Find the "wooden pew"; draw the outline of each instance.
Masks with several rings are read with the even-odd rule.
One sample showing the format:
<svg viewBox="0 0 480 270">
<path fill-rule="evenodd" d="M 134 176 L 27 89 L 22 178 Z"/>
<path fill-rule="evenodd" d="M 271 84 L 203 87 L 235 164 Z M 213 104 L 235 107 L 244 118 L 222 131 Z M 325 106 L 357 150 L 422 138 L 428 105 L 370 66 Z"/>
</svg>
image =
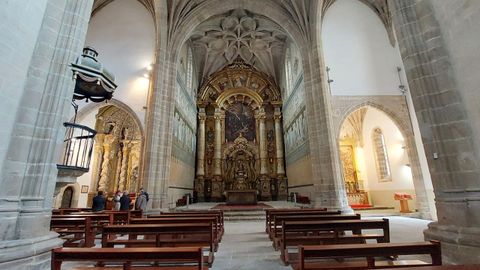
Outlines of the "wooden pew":
<svg viewBox="0 0 480 270">
<path fill-rule="evenodd" d="M 89 261 L 105 263 L 106 262 L 122 263 L 123 267 L 114 269 L 135 269 L 135 265 L 140 262 L 149 263 L 143 265 L 142 269 L 161 269 L 165 270 L 169 269 L 190 270 L 206 270 L 209 268 L 203 265 L 202 247 L 181 247 L 179 248 L 90 248 L 57 248 L 52 251 L 51 260 L 51 270 L 61 270 L 62 262 L 73 261 Z M 155 264 L 151 266 L 151 262 L 160 263 L 168 263 L 170 265 Z M 185 266 L 186 263 L 195 264 L 192 266 Z M 99 268 L 92 269 L 111 269 L 113 268 Z"/>
<path fill-rule="evenodd" d="M 127 247 L 133 247 L 137 246 L 146 247 L 167 247 L 190 246 L 199 246 L 206 247 L 207 255 L 204 260 L 210 267 L 214 259 L 214 243 L 213 224 L 211 223 L 189 223 L 167 224 L 140 224 L 114 225 L 104 226 L 102 234 L 102 247 L 114 247 L 120 245 L 124 245 Z M 119 238 L 120 235 L 127 235 L 128 239 Z M 141 239 L 137 237 L 141 235 L 145 236 Z M 153 238 L 148 236 L 155 236 Z"/>
<path fill-rule="evenodd" d="M 316 221 L 339 220 L 361 220 L 361 214 L 357 214 L 353 215 L 287 215 L 289 216 L 278 215 L 274 216 L 273 229 L 271 229 L 270 238 L 273 242 L 272 244 L 276 251 L 278 248 L 278 246 L 281 240 L 281 236 L 283 228 L 282 227 L 283 222 L 302 221 Z"/>
<path fill-rule="evenodd" d="M 221 220 L 219 220 L 223 228 L 224 222 L 224 214 L 222 210 L 211 209 L 209 210 L 184 210 L 177 212 L 161 212 L 162 215 L 168 215 L 175 214 L 179 215 L 186 214 L 218 214 L 220 219 Z"/>
<path fill-rule="evenodd" d="M 51 217 L 56 219 L 75 218 L 86 218 L 86 217 L 90 218 L 92 230 L 95 236 L 101 234 L 103 226 L 112 224 L 112 215 L 108 214 L 99 214 L 91 212 L 90 214 L 75 214 L 75 213 L 64 215 L 54 215 Z"/>
<path fill-rule="evenodd" d="M 291 212 L 296 212 L 303 211 L 301 212 L 314 211 L 327 211 L 327 208 L 318 208 L 306 209 L 286 208 L 274 208 L 272 209 L 265 209 L 266 219 L 266 232 L 269 233 L 270 215 L 275 212 L 282 212 L 286 213 L 288 212 L 293 213 Z"/>
<path fill-rule="evenodd" d="M 366 269 L 389 268 L 411 266 L 434 265 L 441 265 L 442 263 L 440 242 L 415 242 L 413 243 L 388 243 L 366 244 L 321 245 L 309 246 L 300 245 L 298 248 L 299 256 L 298 264 L 292 267 L 297 270 L 312 269 Z M 388 260 L 378 261 L 374 257 L 395 257 L 399 255 L 419 255 L 421 254 L 427 254 L 431 256 L 431 263 L 427 263 L 419 260 L 402 260 L 396 261 Z M 366 260 L 358 261 L 345 261 L 339 262 L 338 258 L 363 258 Z M 337 261 L 329 260 L 320 262 L 321 259 L 330 259 L 333 258 Z"/>
<path fill-rule="evenodd" d="M 322 209 L 298 209 L 296 210 L 287 210 L 289 211 L 282 210 L 278 211 L 274 210 L 270 210 L 267 215 L 266 222 L 266 230 L 267 234 L 270 234 L 271 230 L 272 230 L 273 226 L 274 219 L 276 215 L 340 215 L 342 211 L 336 210 L 338 211 L 329 211 Z"/>
<path fill-rule="evenodd" d="M 282 221 L 304 221 L 327 220 L 342 220 L 361 219 L 361 215 L 359 214 L 350 215 L 338 214 L 335 211 L 335 214 L 329 214 L 325 215 L 324 213 L 318 214 L 310 214 L 304 215 L 300 214 L 272 215 L 273 220 L 271 223 L 271 227 L 269 230 L 269 237 L 272 241 L 277 234 L 278 236 L 278 232 L 281 232 L 282 226 Z"/>
<path fill-rule="evenodd" d="M 380 243 L 386 243 L 390 242 L 389 224 L 388 219 L 382 219 L 380 220 L 342 220 L 320 221 L 283 221 L 281 239 L 278 245 L 281 252 L 280 256 L 285 265 L 297 259 L 295 254 L 288 254 L 288 247 L 300 245 L 338 244 L 353 243 L 365 243 L 367 239 L 373 239 Z M 376 229 L 382 230 L 382 234 L 371 233 L 367 234 L 362 232 L 362 230 L 374 230 Z M 351 231 L 351 235 L 344 234 L 345 231 Z"/>
<path fill-rule="evenodd" d="M 210 209 L 208 210 L 184 210 L 177 212 L 161 212 L 161 214 L 187 214 L 191 213 L 196 214 L 194 213 L 201 214 L 205 214 L 218 213 L 220 216 L 220 221 L 222 224 L 223 227 L 224 218 L 223 220 L 224 214 L 222 210 L 214 209 Z"/>
<path fill-rule="evenodd" d="M 83 217 L 79 218 L 52 218 L 50 224 L 50 230 L 58 233 L 60 238 L 64 239 L 65 241 L 63 245 L 65 247 L 93 247 L 94 245 L 95 234 L 90 217 Z"/>
<path fill-rule="evenodd" d="M 224 233 L 223 212 L 224 211 L 192 211 L 190 212 L 181 212 L 171 213 L 153 214 L 147 215 L 147 218 L 155 218 L 176 217 L 209 217 L 214 216 L 212 217 L 217 217 L 217 221 L 216 223 L 218 227 L 218 231 L 220 234 L 219 242 L 221 242 L 221 239 Z"/>
<path fill-rule="evenodd" d="M 113 224 L 128 224 L 131 217 L 132 218 L 142 218 L 142 211 L 140 210 L 117 211 L 111 210 L 103 210 L 105 211 L 93 212 L 75 212 L 70 214 L 73 214 L 78 215 L 107 214 L 112 216 L 111 219 L 110 223 Z"/>
<path fill-rule="evenodd" d="M 138 218 L 134 218 L 130 219 L 130 224 L 171 224 L 194 223 L 213 223 L 214 245 L 214 251 L 218 251 L 218 245 L 220 238 L 220 234 L 218 228 L 217 221 L 218 221 L 217 217 L 213 216 L 208 216 L 206 217 L 202 216 L 186 217 L 180 216 L 182 217 L 173 217 L 151 218 L 146 218 L 142 219 Z"/>
<path fill-rule="evenodd" d="M 396 268 L 396 270 L 478 270 L 480 269 L 480 265 L 442 265 L 440 266 L 431 266 L 411 267 L 404 267 Z M 386 270 L 391 268 L 380 268 L 380 270 Z"/>
<path fill-rule="evenodd" d="M 92 209 L 90 208 L 61 208 L 57 209 L 52 209 L 52 215 L 63 215 L 78 212 L 92 212 Z"/>
</svg>

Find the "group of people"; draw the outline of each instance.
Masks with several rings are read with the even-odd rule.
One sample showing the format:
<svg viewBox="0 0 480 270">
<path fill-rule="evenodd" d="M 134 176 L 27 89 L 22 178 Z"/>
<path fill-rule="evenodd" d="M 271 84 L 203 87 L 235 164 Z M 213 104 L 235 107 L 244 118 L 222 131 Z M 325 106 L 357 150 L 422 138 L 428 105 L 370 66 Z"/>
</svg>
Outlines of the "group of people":
<svg viewBox="0 0 480 270">
<path fill-rule="evenodd" d="M 112 210 L 119 211 L 124 211 L 129 210 L 132 202 L 131 198 L 128 191 L 124 191 L 123 194 L 119 189 L 113 198 L 114 205 Z M 103 191 L 98 191 L 97 196 L 94 197 L 92 203 L 92 211 L 96 212 L 105 210 L 106 206 L 106 199 Z M 147 203 L 149 199 L 148 193 L 141 188 L 137 197 L 135 201 L 135 205 L 134 210 L 142 210 L 144 213 L 146 210 Z"/>
</svg>

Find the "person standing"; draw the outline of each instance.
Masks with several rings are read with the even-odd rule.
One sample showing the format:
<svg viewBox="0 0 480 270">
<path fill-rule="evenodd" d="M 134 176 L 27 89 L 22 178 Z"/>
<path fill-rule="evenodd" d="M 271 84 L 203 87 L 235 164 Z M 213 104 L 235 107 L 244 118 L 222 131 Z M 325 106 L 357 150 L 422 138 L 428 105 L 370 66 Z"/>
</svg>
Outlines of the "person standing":
<svg viewBox="0 0 480 270">
<path fill-rule="evenodd" d="M 102 211 L 105 209 L 106 201 L 104 196 L 103 195 L 103 191 L 98 191 L 97 196 L 94 197 L 92 203 L 92 211 L 95 212 Z"/>
<path fill-rule="evenodd" d="M 114 207 L 115 212 L 120 210 L 121 203 L 120 205 L 120 200 L 122 196 L 122 193 L 119 189 L 115 194 L 114 199 L 113 197 L 114 204 L 115 202 Z"/>
<path fill-rule="evenodd" d="M 128 211 L 130 207 L 131 199 L 129 195 L 128 191 L 124 191 L 123 195 L 120 199 L 120 206 L 119 210 L 124 211 Z"/>
<path fill-rule="evenodd" d="M 143 187 L 140 188 L 140 193 L 143 193 L 145 195 L 147 203 L 148 203 L 149 199 L 149 194 L 145 191 Z"/>
<path fill-rule="evenodd" d="M 135 209 L 138 210 L 142 210 L 142 212 L 143 214 L 146 210 L 147 203 L 146 196 L 144 191 L 140 191 L 140 193 L 136 200 L 135 205 Z"/>
</svg>

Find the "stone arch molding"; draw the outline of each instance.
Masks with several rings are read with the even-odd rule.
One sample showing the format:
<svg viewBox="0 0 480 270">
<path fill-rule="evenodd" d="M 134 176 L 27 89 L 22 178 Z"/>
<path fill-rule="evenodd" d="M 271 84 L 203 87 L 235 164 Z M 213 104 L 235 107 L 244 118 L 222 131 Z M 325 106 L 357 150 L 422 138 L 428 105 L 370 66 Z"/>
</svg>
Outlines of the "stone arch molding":
<svg viewBox="0 0 480 270">
<path fill-rule="evenodd" d="M 128 115 L 132 117 L 139 129 L 141 136 L 142 140 L 144 137 L 144 129 L 143 124 L 140 120 L 135 112 L 126 104 L 119 100 L 115 99 L 112 99 L 107 102 L 103 103 L 90 103 L 78 111 L 76 118 L 76 122 L 78 123 L 82 121 L 86 116 L 101 109 L 103 107 L 109 106 L 112 105 L 117 107 L 128 113 Z M 69 122 L 73 122 L 74 118 L 71 118 Z"/>
<path fill-rule="evenodd" d="M 74 184 L 69 184 L 63 187 L 57 191 L 55 192 L 58 192 L 54 200 L 54 203 L 53 208 L 60 208 L 63 197 L 64 192 L 67 188 L 71 187 L 73 190 L 71 206 L 73 208 L 78 207 L 78 203 L 80 195 L 80 185 L 77 183 L 72 183 Z"/>
<path fill-rule="evenodd" d="M 429 206 L 428 198 L 425 181 L 421 167 L 419 157 L 406 101 L 404 96 L 332 96 L 332 104 L 335 109 L 332 115 L 333 118 L 334 128 L 337 140 L 340 138 L 341 126 L 350 114 L 363 107 L 368 106 L 378 109 L 387 115 L 398 127 L 405 141 L 405 145 L 410 164 L 416 196 L 416 206 L 422 218 L 431 219 L 431 210 Z"/>
<path fill-rule="evenodd" d="M 340 138 L 341 128 L 343 124 L 351 114 L 365 107 L 371 107 L 379 110 L 387 115 L 398 127 L 403 137 L 405 138 L 411 134 L 414 134 L 409 123 L 410 119 L 408 114 L 408 110 L 403 96 L 391 96 L 386 98 L 384 97 L 371 96 L 370 98 L 366 97 L 367 98 L 360 97 L 357 100 L 356 97 L 346 97 L 344 100 L 340 97 L 334 97 L 333 103 L 334 103 L 333 107 L 335 108 L 333 116 L 335 125 L 336 138 Z"/>
</svg>

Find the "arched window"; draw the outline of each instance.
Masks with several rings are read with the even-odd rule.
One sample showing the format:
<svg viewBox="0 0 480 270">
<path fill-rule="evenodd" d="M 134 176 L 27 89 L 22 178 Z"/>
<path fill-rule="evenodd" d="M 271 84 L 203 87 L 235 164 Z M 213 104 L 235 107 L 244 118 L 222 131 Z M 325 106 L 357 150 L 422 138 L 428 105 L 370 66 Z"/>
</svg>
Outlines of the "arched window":
<svg viewBox="0 0 480 270">
<path fill-rule="evenodd" d="M 285 56 L 285 97 L 283 98 L 287 98 L 292 90 L 292 70 L 291 55 L 290 48 L 287 48 Z"/>
<path fill-rule="evenodd" d="M 187 64 L 186 77 L 186 81 L 185 79 L 186 85 L 185 83 L 188 92 L 191 93 L 192 93 L 192 97 L 194 97 L 193 92 L 192 76 L 193 74 L 193 59 L 192 52 L 189 48 L 187 55 Z"/>
<path fill-rule="evenodd" d="M 373 132 L 372 141 L 373 139 L 373 145 L 375 156 L 377 167 L 377 172 L 379 177 L 379 181 L 383 182 L 387 181 L 391 181 L 391 172 L 389 163 L 387 150 L 385 141 L 384 136 L 380 128 L 375 128 Z"/>
</svg>

